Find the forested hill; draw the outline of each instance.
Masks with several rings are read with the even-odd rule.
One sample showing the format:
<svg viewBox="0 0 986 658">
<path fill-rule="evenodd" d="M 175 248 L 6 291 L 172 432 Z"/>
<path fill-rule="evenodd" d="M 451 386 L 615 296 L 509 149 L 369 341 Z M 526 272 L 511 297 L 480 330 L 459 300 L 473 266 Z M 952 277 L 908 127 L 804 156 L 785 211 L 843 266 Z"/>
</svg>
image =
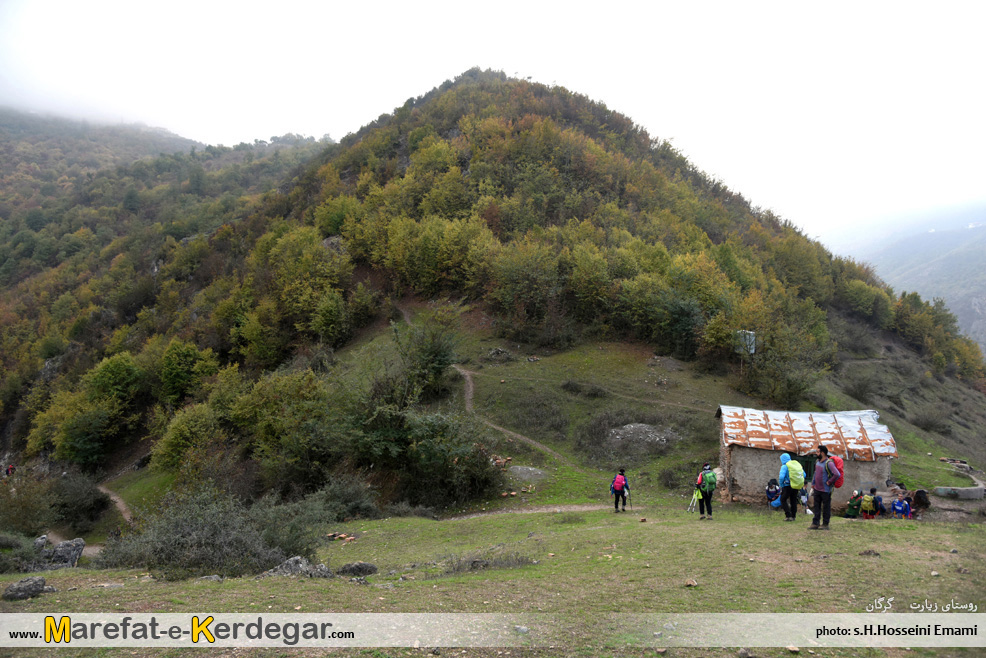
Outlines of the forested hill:
<svg viewBox="0 0 986 658">
<path fill-rule="evenodd" d="M 129 164 L 141 158 L 179 152 L 186 153 L 202 145 L 163 130 L 137 125 L 120 126 L 106 125 L 18 111 L 0 106 L 0 188 L 3 192 L 3 205 L 0 209 L 0 217 L 9 218 L 12 212 L 41 206 L 67 188 L 81 182 L 85 176 L 107 168 Z"/>
<path fill-rule="evenodd" d="M 227 464 L 260 473 L 264 488 L 305 492 L 318 490 L 339 469 L 373 466 L 396 475 L 395 496 L 427 495 L 423 482 L 454 483 L 456 495 L 479 495 L 492 481 L 486 447 L 473 439 L 461 418 L 425 413 L 417 402 L 442 394 L 442 374 L 453 357 L 446 339 L 457 313 L 450 305 L 396 338 L 400 362 L 368 378 L 365 388 L 346 388 L 331 376 L 331 350 L 347 343 L 384 308 L 384 298 L 408 294 L 469 300 L 494 316 L 501 335 L 559 349 L 590 338 L 635 339 L 719 371 L 736 371 L 738 386 L 773 405 L 795 406 L 831 363 L 838 347 L 829 334 L 829 317 L 850 316 L 873 331 L 892 332 L 926 357 L 929 371 L 981 383 L 984 365 L 977 345 L 959 336 L 949 310 L 912 294 L 897 298 L 866 266 L 833 255 L 786 222 L 757 209 L 625 117 L 568 90 L 472 70 L 378 119 L 336 145 L 289 137 L 278 143 L 217 147 L 123 164 L 64 184 L 64 195 L 10 204 L 0 211 L 0 248 L 3 438 L 12 449 L 96 468 L 122 444 L 143 440 L 154 446 L 153 464 L 166 469 Z M 740 368 L 736 332 L 753 332 L 757 347 Z"/>
</svg>

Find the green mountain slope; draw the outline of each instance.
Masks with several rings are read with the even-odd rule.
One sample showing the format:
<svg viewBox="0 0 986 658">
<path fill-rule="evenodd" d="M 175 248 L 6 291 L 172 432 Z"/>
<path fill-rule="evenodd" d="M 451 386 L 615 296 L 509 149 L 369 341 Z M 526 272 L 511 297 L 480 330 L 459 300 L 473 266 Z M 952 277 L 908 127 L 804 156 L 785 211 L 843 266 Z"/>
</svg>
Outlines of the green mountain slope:
<svg viewBox="0 0 986 658">
<path fill-rule="evenodd" d="M 911 294 L 897 297 L 864 266 L 832 254 L 778 218 L 760 211 L 617 112 L 570 91 L 473 69 L 371 123 L 336 145 L 289 136 L 265 143 L 160 156 L 88 174 L 36 209 L 28 201 L 5 210 L 0 225 L 0 308 L 2 435 L 7 448 L 30 459 L 51 460 L 93 471 L 113 465 L 120 454 L 150 455 L 152 467 L 215 483 L 250 500 L 269 492 L 295 499 L 349 495 L 332 487 L 352 474 L 371 472 L 383 502 L 422 503 L 447 490 L 449 504 L 486 499 L 500 487 L 495 436 L 460 408 L 448 408 L 450 366 L 461 357 L 455 334 L 469 322 L 479 321 L 499 339 L 533 352 L 567 353 L 596 341 L 629 342 L 696 366 L 696 376 L 727 377 L 728 385 L 762 405 L 789 407 L 828 404 L 818 390 L 848 352 L 865 353 L 876 338 L 921 355 L 915 370 L 930 383 L 954 382 L 981 404 L 982 355 L 958 330 L 949 309 Z M 409 296 L 437 301 L 412 323 L 396 323 L 388 343 L 366 343 L 367 333 L 401 310 L 393 301 Z M 755 351 L 739 355 L 736 332 L 754 332 Z M 355 363 L 336 359 L 337 350 L 363 349 Z"/>
</svg>

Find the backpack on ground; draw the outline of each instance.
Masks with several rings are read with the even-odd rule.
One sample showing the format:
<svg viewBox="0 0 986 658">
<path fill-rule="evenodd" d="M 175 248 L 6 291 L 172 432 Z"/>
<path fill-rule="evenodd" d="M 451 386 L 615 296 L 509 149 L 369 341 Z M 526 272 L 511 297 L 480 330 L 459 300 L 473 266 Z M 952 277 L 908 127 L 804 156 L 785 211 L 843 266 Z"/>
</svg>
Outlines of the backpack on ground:
<svg viewBox="0 0 986 658">
<path fill-rule="evenodd" d="M 802 489 L 805 482 L 805 473 L 801 464 L 795 460 L 791 459 L 787 464 L 790 481 L 790 487 L 795 490 Z"/>
<path fill-rule="evenodd" d="M 615 478 L 612 485 L 614 490 L 618 492 L 623 490 L 626 483 L 626 479 L 624 475 L 618 474 Z"/>
<path fill-rule="evenodd" d="M 841 488 L 844 482 L 844 462 L 842 458 L 838 456 L 832 455 L 831 459 L 835 465 L 839 473 L 839 477 L 834 483 L 834 488 Z"/>
<path fill-rule="evenodd" d="M 716 488 L 717 480 L 715 473 L 711 470 L 702 472 L 702 482 L 700 486 L 701 490 L 705 493 L 710 493 Z"/>
</svg>

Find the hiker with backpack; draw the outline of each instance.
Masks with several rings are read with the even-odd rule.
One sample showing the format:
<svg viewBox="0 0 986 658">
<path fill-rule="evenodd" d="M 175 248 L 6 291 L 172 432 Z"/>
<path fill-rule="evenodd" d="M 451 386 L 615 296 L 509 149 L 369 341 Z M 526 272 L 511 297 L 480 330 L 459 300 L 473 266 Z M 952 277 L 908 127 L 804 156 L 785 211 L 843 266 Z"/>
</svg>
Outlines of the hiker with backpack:
<svg viewBox="0 0 986 658">
<path fill-rule="evenodd" d="M 765 494 L 767 498 L 768 504 L 771 509 L 779 509 L 781 506 L 781 488 L 779 485 L 777 480 L 773 478 L 769 480 L 765 490 Z"/>
<path fill-rule="evenodd" d="M 620 512 L 620 503 L 622 498 L 622 511 L 626 511 L 627 496 L 629 491 L 629 484 L 625 474 L 625 469 L 620 468 L 618 473 L 614 478 L 611 484 L 611 493 L 614 497 L 615 513 Z"/>
<path fill-rule="evenodd" d="M 846 510 L 844 514 L 844 518 L 855 519 L 860 517 L 863 497 L 862 491 L 854 490 L 851 497 L 848 502 Z"/>
<path fill-rule="evenodd" d="M 871 488 L 869 493 L 862 497 L 861 508 L 860 508 L 863 519 L 873 519 L 876 513 L 876 488 Z"/>
<path fill-rule="evenodd" d="M 823 529 L 828 531 L 831 514 L 831 497 L 836 481 L 842 478 L 842 474 L 836 466 L 835 462 L 829 458 L 828 446 L 820 445 L 818 451 L 818 459 L 816 463 L 814 476 L 812 481 L 814 510 L 813 520 L 807 529 L 814 530 Z"/>
<path fill-rule="evenodd" d="M 804 469 L 798 461 L 792 459 L 790 453 L 783 453 L 780 457 L 782 465 L 779 472 L 778 481 L 782 488 L 781 493 L 781 506 L 785 515 L 785 521 L 792 522 L 796 520 L 800 492 L 805 483 L 805 476 Z"/>
<path fill-rule="evenodd" d="M 697 478 L 696 487 L 702 496 L 699 500 L 700 514 L 699 520 L 707 519 L 712 521 L 712 512 L 711 501 L 717 482 L 717 478 L 711 467 L 710 463 L 705 462 Z"/>
</svg>

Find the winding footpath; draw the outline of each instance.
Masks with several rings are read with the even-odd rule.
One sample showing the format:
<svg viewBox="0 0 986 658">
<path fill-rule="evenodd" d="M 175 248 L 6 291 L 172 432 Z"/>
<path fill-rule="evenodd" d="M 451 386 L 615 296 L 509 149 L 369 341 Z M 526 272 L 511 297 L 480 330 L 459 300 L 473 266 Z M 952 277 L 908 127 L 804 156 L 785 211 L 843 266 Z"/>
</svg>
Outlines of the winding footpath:
<svg viewBox="0 0 986 658">
<path fill-rule="evenodd" d="M 551 456 L 564 465 L 581 473 L 588 473 L 586 471 L 563 455 L 543 444 L 535 440 L 500 426 L 476 414 L 478 419 L 486 425 L 502 433 L 508 437 L 531 446 Z M 473 404 L 475 386 L 472 378 L 476 373 L 454 363 L 453 368 L 464 377 L 465 410 L 475 415 Z"/>
<path fill-rule="evenodd" d="M 133 516 L 132 512 L 125 502 L 120 496 L 100 483 L 97 487 L 100 491 L 108 496 L 125 521 L 129 523 Z M 83 550 L 83 556 L 91 557 L 99 554 L 103 548 L 103 544 L 87 544 Z M 68 539 L 56 531 L 50 530 L 47 534 L 49 543 L 57 544 Z"/>
</svg>

